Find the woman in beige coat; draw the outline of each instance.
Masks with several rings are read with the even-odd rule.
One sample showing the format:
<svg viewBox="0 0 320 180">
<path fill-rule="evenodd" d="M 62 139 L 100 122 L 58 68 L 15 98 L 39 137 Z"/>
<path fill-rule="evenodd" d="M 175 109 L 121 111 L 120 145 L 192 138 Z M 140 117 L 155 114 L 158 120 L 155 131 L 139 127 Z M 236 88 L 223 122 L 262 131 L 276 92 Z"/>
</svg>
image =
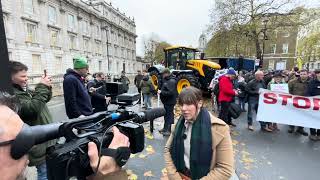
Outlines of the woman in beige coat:
<svg viewBox="0 0 320 180">
<path fill-rule="evenodd" d="M 172 127 L 172 131 L 165 148 L 165 161 L 169 179 L 176 180 L 186 179 L 221 180 L 228 180 L 234 172 L 234 166 L 233 148 L 228 125 L 221 120 L 215 117 L 202 107 L 203 103 L 201 91 L 194 87 L 186 87 L 180 94 L 178 98 L 178 102 L 181 106 L 182 114 L 177 123 Z"/>
</svg>

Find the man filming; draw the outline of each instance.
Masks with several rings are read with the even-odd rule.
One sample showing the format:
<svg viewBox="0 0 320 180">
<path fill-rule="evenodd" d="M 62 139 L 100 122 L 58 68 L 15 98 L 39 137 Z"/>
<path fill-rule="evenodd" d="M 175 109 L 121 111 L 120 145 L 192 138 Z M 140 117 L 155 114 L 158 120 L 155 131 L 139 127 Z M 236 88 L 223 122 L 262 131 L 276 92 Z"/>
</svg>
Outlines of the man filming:
<svg viewBox="0 0 320 180">
<path fill-rule="evenodd" d="M 20 118 L 15 111 L 18 109 L 14 102 L 13 98 L 6 94 L 0 91 L 0 157 L 1 161 L 0 168 L 1 180 L 15 180 L 26 179 L 24 171 L 29 162 L 27 155 L 22 156 L 20 159 L 16 160 L 11 157 L 11 145 L 14 140 L 21 130 L 24 123 Z M 88 178 L 93 180 L 110 179 L 116 179 L 118 180 L 127 179 L 126 171 L 121 171 L 120 167 L 118 166 L 113 158 L 108 156 L 102 156 L 101 159 L 98 171 L 96 175 Z M 109 148 L 113 149 L 117 149 L 119 147 L 129 147 L 129 139 L 124 135 L 120 133 L 118 129 L 115 126 L 113 129 L 114 136 Z M 97 145 L 91 142 L 88 145 L 88 155 L 90 159 L 90 164 L 93 170 L 95 170 L 98 164 L 99 159 Z"/>
</svg>

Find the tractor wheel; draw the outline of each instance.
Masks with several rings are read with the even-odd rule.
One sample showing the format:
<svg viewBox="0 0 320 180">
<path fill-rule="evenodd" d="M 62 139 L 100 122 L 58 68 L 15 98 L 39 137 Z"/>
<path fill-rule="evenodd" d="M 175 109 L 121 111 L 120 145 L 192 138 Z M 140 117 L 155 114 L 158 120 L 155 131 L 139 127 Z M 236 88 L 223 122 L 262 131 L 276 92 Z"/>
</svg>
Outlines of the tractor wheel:
<svg viewBox="0 0 320 180">
<path fill-rule="evenodd" d="M 177 91 L 179 95 L 182 90 L 182 89 L 186 87 L 193 86 L 197 88 L 200 88 L 200 84 L 198 80 L 199 79 L 194 76 L 195 75 L 189 74 L 180 74 L 179 76 L 178 74 L 177 83 Z"/>
<path fill-rule="evenodd" d="M 154 90 L 155 90 L 157 91 L 159 87 L 160 83 L 159 81 L 160 79 L 160 75 L 155 69 L 153 72 L 152 70 L 149 74 L 151 78 L 152 85 L 154 86 Z"/>
</svg>

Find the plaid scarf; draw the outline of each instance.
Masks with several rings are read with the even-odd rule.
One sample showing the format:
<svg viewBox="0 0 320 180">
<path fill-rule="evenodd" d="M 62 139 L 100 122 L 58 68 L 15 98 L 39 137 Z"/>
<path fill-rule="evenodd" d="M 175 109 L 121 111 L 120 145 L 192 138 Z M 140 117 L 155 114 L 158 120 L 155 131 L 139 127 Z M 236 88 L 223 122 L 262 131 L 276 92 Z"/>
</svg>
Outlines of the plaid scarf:
<svg viewBox="0 0 320 180">
<path fill-rule="evenodd" d="M 190 163 L 191 179 L 199 179 L 209 174 L 213 151 L 212 146 L 211 119 L 209 113 L 205 108 L 201 108 L 196 120 L 193 124 L 192 129 L 190 147 Z M 177 123 L 175 130 L 172 144 L 170 148 L 170 152 L 175 166 L 178 172 L 182 172 L 185 168 L 184 155 L 184 141 L 183 136 L 186 128 L 184 127 L 185 119 L 181 116 Z"/>
</svg>

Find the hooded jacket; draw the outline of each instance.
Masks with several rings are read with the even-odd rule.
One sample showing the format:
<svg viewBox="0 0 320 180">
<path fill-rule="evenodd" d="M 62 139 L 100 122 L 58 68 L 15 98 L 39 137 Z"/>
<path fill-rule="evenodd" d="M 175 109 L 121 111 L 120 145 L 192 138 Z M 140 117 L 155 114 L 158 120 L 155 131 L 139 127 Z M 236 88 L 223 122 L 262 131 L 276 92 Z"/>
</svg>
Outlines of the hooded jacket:
<svg viewBox="0 0 320 180">
<path fill-rule="evenodd" d="M 87 116 L 92 114 L 93 110 L 89 94 L 80 75 L 73 70 L 69 68 L 64 76 L 63 84 L 64 96 L 66 112 L 69 119 L 77 118 L 81 115 L 83 115 Z"/>
<path fill-rule="evenodd" d="M 151 81 L 148 75 L 146 77 L 145 75 L 140 83 L 141 92 L 144 94 L 151 94 L 154 89 L 153 88 L 152 82 Z"/>
<path fill-rule="evenodd" d="M 232 82 L 230 78 L 224 75 L 219 78 L 219 90 L 218 101 L 221 102 L 230 102 L 232 101 L 234 96 L 235 96 L 235 93 Z"/>
</svg>

